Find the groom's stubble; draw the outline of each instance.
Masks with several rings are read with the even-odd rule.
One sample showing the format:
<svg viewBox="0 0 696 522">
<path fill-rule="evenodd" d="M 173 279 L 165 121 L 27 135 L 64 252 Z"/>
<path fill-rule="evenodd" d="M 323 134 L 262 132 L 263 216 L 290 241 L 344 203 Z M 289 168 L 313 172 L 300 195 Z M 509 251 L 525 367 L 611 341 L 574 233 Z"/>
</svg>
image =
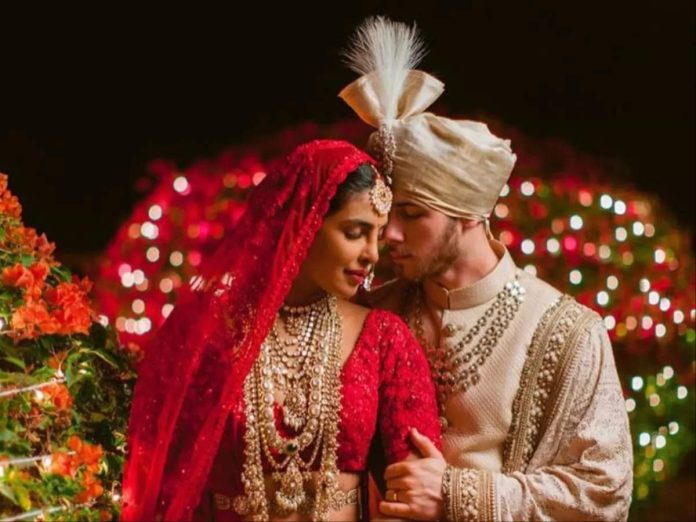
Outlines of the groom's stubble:
<svg viewBox="0 0 696 522">
<path fill-rule="evenodd" d="M 398 275 L 407 279 L 415 281 L 420 281 L 427 277 L 436 277 L 451 267 L 454 262 L 460 257 L 460 248 L 458 242 L 458 237 L 456 233 L 457 223 L 457 219 L 451 219 L 446 226 L 441 232 L 434 245 L 430 250 L 433 255 L 425 256 L 414 259 L 415 262 L 410 274 L 405 273 L 402 268 L 396 265 L 395 269 Z"/>
</svg>

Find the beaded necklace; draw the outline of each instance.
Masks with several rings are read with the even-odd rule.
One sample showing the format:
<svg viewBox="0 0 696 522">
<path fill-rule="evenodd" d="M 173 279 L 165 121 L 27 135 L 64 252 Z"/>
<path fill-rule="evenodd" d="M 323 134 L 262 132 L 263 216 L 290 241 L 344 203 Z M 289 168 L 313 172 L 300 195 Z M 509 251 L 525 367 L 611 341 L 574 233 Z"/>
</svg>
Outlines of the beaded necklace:
<svg viewBox="0 0 696 522">
<path fill-rule="evenodd" d="M 466 391 L 480 381 L 480 370 L 493 351 L 514 318 L 521 304 L 524 300 L 525 290 L 516 278 L 508 282 L 495 298 L 493 302 L 484 312 L 466 334 L 452 347 L 435 346 L 426 339 L 423 323 L 423 309 L 424 299 L 422 285 L 418 285 L 414 288 L 415 294 L 413 301 L 412 313 L 409 322 L 413 327 L 414 333 L 426 352 L 437 389 L 439 403 L 442 410 L 448 397 L 459 389 Z"/>
<path fill-rule="evenodd" d="M 338 488 L 337 441 L 341 395 L 340 384 L 340 348 L 342 333 L 342 325 L 334 296 L 327 297 L 307 307 L 283 308 L 271 333 L 262 346 L 261 353 L 245 382 L 244 395 L 246 404 L 245 461 L 242 476 L 245 494 L 234 499 L 234 510 L 241 515 L 247 515 L 254 520 L 268 520 L 270 512 L 283 516 L 298 512 L 310 515 L 312 520 L 325 520 L 330 509 L 340 509 L 345 503 L 345 493 Z M 284 392 L 285 400 L 283 405 L 284 423 L 295 431 L 296 435 L 287 437 L 278 432 L 274 421 L 275 390 Z M 264 457 L 273 470 L 271 477 L 275 485 L 275 496 L 268 503 L 262 461 Z M 283 319 L 286 332 L 292 336 L 289 341 L 281 341 L 277 324 Z M 318 457 L 320 461 L 318 474 L 310 471 Z"/>
</svg>

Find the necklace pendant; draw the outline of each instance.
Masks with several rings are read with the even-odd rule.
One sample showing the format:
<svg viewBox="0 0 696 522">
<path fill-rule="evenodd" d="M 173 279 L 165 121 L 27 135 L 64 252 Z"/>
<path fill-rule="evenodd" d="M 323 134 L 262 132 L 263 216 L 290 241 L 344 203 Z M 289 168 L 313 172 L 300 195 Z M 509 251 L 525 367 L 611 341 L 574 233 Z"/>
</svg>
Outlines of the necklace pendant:
<svg viewBox="0 0 696 522">
<path fill-rule="evenodd" d="M 280 480 L 279 488 L 275 494 L 275 502 L 278 513 L 283 514 L 287 514 L 298 511 L 307 500 L 304 488 L 304 481 L 301 473 L 294 459 L 293 459 L 283 474 Z"/>
<path fill-rule="evenodd" d="M 301 429 L 306 424 L 307 398 L 301 385 L 296 385 L 288 390 L 283 406 L 283 424 L 287 427 L 297 431 Z"/>
</svg>

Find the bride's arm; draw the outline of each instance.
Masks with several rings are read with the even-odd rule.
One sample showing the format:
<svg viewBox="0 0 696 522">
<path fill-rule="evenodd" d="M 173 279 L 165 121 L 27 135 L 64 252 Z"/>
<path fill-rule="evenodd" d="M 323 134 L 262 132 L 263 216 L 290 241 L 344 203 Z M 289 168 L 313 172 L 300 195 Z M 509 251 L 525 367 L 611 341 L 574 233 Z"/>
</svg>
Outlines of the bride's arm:
<svg viewBox="0 0 696 522">
<path fill-rule="evenodd" d="M 439 448 L 441 447 L 439 418 L 435 392 L 428 363 L 422 349 L 404 322 L 395 315 L 385 311 L 382 325 L 379 403 L 379 429 L 386 463 L 389 464 L 411 458 L 417 458 L 418 452 L 411 442 L 409 435 L 413 427 L 428 438 Z"/>
<path fill-rule="evenodd" d="M 380 378 L 378 423 L 380 436 L 375 438 L 370 451 L 369 466 L 374 482 L 370 490 L 370 512 L 374 521 L 397 520 L 379 513 L 379 505 L 385 494 L 386 486 L 384 479 L 384 472 L 387 465 L 392 463 L 419 459 L 420 455 L 410 441 L 409 433 L 413 427 L 428 437 L 440 448 L 440 427 L 434 386 L 431 377 L 430 369 L 422 349 L 406 325 L 396 315 L 385 313 L 381 319 Z"/>
</svg>

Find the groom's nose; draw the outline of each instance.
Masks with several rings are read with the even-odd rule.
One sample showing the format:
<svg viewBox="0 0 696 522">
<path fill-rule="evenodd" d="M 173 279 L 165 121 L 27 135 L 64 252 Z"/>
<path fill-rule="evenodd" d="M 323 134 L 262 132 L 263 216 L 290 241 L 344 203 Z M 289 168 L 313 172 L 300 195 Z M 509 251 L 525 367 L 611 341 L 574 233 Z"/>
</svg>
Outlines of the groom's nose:
<svg viewBox="0 0 696 522">
<path fill-rule="evenodd" d="M 404 242 L 404 237 L 403 230 L 401 224 L 397 218 L 390 218 L 390 219 L 384 230 L 383 234 L 383 238 L 385 242 L 388 246 L 393 246 L 400 243 Z"/>
</svg>

